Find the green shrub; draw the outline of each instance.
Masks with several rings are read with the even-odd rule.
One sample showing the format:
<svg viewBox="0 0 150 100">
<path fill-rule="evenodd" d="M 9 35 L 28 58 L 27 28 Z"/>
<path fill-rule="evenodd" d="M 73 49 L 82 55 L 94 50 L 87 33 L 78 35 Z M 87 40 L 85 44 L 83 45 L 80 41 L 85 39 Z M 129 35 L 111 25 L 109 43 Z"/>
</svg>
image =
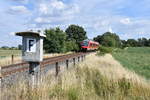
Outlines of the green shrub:
<svg viewBox="0 0 150 100">
<path fill-rule="evenodd" d="M 101 55 L 103 55 L 107 53 L 112 53 L 113 52 L 113 48 L 109 47 L 100 46 L 98 50 L 99 50 L 98 54 Z"/>
<path fill-rule="evenodd" d="M 79 49 L 79 48 L 78 44 L 74 41 L 66 41 L 65 44 L 66 52 L 73 51 L 78 51 Z"/>
</svg>

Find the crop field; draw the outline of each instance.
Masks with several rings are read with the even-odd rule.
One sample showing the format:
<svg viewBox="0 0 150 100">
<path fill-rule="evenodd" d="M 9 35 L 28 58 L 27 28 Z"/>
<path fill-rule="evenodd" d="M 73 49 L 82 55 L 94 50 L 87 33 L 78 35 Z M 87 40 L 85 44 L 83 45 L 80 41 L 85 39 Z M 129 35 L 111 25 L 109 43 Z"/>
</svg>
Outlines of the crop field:
<svg viewBox="0 0 150 100">
<path fill-rule="evenodd" d="M 138 74 L 145 77 L 145 78 L 150 79 L 150 48 L 148 47 L 131 47 L 127 48 L 123 50 L 118 50 L 112 54 L 115 59 L 119 61 L 122 65 L 132 71 L 133 71 Z"/>
</svg>

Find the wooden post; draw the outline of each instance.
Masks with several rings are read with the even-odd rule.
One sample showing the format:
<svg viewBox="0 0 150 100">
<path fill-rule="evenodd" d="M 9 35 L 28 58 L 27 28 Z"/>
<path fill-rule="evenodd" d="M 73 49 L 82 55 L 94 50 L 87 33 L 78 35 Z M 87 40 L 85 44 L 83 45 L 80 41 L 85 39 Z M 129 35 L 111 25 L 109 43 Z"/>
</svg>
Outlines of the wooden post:
<svg viewBox="0 0 150 100">
<path fill-rule="evenodd" d="M 56 62 L 56 76 L 58 76 L 59 70 L 58 62 Z"/>
<path fill-rule="evenodd" d="M 80 57 L 78 57 L 78 63 L 80 61 Z"/>
<path fill-rule="evenodd" d="M 75 67 L 75 58 L 73 58 L 73 61 Z"/>
<path fill-rule="evenodd" d="M 14 61 L 14 55 L 11 55 L 11 62 L 13 65 Z"/>
<path fill-rule="evenodd" d="M 86 57 L 84 54 L 84 59 L 85 61 L 85 57 Z"/>
<path fill-rule="evenodd" d="M 69 60 L 66 60 L 66 66 L 68 70 L 69 64 Z"/>
<path fill-rule="evenodd" d="M 83 54 L 81 57 L 81 58 L 83 62 Z"/>
</svg>

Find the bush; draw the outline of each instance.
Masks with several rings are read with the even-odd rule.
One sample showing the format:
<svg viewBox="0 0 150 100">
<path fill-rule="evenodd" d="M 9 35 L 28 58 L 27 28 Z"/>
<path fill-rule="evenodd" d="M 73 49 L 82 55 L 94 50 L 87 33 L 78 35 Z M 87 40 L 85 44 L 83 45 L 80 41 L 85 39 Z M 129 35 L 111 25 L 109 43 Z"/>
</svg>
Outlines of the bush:
<svg viewBox="0 0 150 100">
<path fill-rule="evenodd" d="M 98 53 L 99 55 L 103 55 L 107 53 L 112 53 L 113 52 L 113 48 L 109 47 L 107 47 L 101 46 L 101 48 L 100 46 L 98 50 L 100 51 Z"/>
<path fill-rule="evenodd" d="M 66 52 L 73 51 L 78 51 L 79 50 L 79 46 L 73 41 L 66 41 L 65 45 L 66 51 Z"/>
</svg>

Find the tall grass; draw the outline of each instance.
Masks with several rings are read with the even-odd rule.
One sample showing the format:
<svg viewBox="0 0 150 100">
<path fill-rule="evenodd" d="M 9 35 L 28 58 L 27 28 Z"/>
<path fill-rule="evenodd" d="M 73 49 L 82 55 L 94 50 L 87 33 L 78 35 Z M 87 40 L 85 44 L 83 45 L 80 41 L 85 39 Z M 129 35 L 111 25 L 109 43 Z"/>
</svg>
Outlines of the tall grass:
<svg viewBox="0 0 150 100">
<path fill-rule="evenodd" d="M 107 55 L 99 57 L 94 55 L 95 54 L 90 54 L 92 55 L 87 56 L 86 61 L 85 61 L 73 68 L 71 68 L 58 76 L 57 78 L 55 77 L 50 73 L 44 77 L 43 77 L 41 82 L 40 83 L 37 87 L 38 88 L 29 88 L 28 84 L 22 82 L 22 81 L 14 86 L 12 86 L 8 89 L 5 89 L 2 94 L 6 99 L 7 100 L 60 100 L 149 100 L 150 98 L 150 89 L 149 82 L 144 79 L 144 78 L 140 77 L 136 74 L 129 71 L 125 69 L 116 61 L 115 61 L 111 55 Z"/>
</svg>

